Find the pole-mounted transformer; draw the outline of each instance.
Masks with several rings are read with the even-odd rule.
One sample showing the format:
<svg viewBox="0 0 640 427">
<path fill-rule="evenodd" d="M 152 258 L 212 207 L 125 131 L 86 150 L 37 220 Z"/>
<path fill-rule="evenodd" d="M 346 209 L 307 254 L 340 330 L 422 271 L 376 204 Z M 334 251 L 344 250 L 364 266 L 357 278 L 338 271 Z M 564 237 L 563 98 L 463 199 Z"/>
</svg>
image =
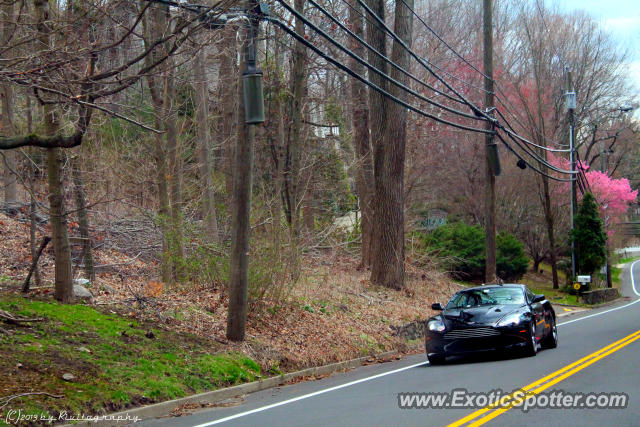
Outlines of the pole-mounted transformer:
<svg viewBox="0 0 640 427">
<path fill-rule="evenodd" d="M 259 124 L 265 122 L 264 106 L 263 83 L 263 73 L 256 65 L 256 41 L 260 20 L 270 15 L 269 6 L 264 3 L 258 3 L 256 2 L 252 5 L 250 10 L 245 10 L 234 8 L 222 14 L 218 14 L 213 11 L 203 14 L 204 6 L 194 5 L 186 5 L 182 6 L 194 12 L 200 13 L 203 15 L 198 19 L 208 28 L 214 30 L 222 28 L 225 24 L 239 20 L 244 20 L 249 27 L 249 40 L 247 64 L 246 68 L 242 75 L 243 87 L 243 96 L 246 124 Z"/>
<path fill-rule="evenodd" d="M 498 147 L 496 142 L 492 141 L 491 143 L 487 145 L 487 151 L 489 158 L 489 163 L 491 167 L 491 170 L 494 176 L 499 176 L 501 173 L 501 166 L 499 158 Z"/>
<path fill-rule="evenodd" d="M 245 124 L 259 124 L 265 122 L 263 87 L 263 73 L 256 65 L 256 35 L 259 23 L 259 19 L 254 18 L 250 20 L 250 32 L 251 38 L 249 42 L 248 57 L 246 70 L 243 73 L 243 96 L 245 112 Z M 254 16 L 264 17 L 269 14 L 268 5 L 261 3 L 257 3 L 254 10 Z"/>
<path fill-rule="evenodd" d="M 243 92 L 245 112 L 245 123 L 250 124 L 259 124 L 265 122 L 263 91 L 263 72 L 255 66 L 255 61 L 247 63 L 247 68 L 243 74 Z"/>
</svg>

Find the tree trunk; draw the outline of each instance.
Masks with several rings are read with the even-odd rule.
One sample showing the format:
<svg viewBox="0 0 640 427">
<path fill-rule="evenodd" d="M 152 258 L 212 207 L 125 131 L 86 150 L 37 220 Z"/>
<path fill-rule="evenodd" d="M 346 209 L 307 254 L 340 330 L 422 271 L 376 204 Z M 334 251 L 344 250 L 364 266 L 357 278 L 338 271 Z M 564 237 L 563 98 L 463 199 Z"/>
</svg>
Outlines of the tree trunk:
<svg viewBox="0 0 640 427">
<path fill-rule="evenodd" d="M 283 174 L 285 159 L 285 139 L 284 108 L 281 96 L 274 96 L 271 109 L 275 112 L 275 116 L 270 110 L 269 124 L 275 120 L 275 136 L 270 138 L 271 153 L 274 164 L 274 205 L 272 211 L 272 235 L 274 252 L 280 248 L 281 228 L 281 220 L 284 209 L 284 178 Z M 280 44 L 276 42 L 274 47 L 275 69 L 273 87 L 275 93 L 280 94 L 283 88 L 280 73 L 282 69 L 283 56 L 280 48 Z M 275 254 L 279 257 L 281 253 Z M 277 31 L 274 36 L 277 37 Z"/>
<path fill-rule="evenodd" d="M 387 123 L 387 110 L 384 96 L 375 90 L 369 90 L 369 104 L 370 144 L 373 151 L 372 162 L 375 161 L 376 152 L 383 143 L 383 137 Z M 384 31 L 381 27 L 373 18 L 369 18 L 366 28 L 366 34 L 368 43 L 379 52 L 386 57 L 386 40 Z M 370 267 L 379 259 L 380 241 L 375 219 L 372 218 L 372 232 L 370 244 Z M 381 57 L 370 50 L 368 52 L 368 62 L 372 64 L 376 69 L 386 74 L 388 73 L 388 65 Z M 366 3 L 381 20 L 385 22 L 385 4 L 384 0 L 367 0 Z M 382 78 L 379 74 L 369 71 L 370 81 L 385 91 L 388 87 L 387 80 Z M 371 197 L 372 203 L 375 199 L 375 180 Z M 377 172 L 374 164 L 373 169 L 374 180 Z M 375 215 L 375 208 L 372 213 Z"/>
<path fill-rule="evenodd" d="M 361 222 L 360 226 L 362 239 L 361 266 L 366 267 L 371 265 L 372 214 L 372 202 L 374 182 L 371 144 L 369 132 L 369 112 L 367 100 L 367 90 L 365 85 L 351 78 L 351 91 L 353 134 L 357 165 L 356 186 L 359 199 L 359 204 L 361 215 Z M 349 12 L 349 21 L 353 32 L 363 38 L 363 17 L 358 13 L 363 9 L 356 1 L 352 1 L 353 5 Z M 364 46 L 354 40 L 351 48 L 357 56 L 364 57 Z M 357 61 L 351 59 L 350 64 L 351 69 L 361 75 L 365 74 L 364 66 L 360 65 Z"/>
<path fill-rule="evenodd" d="M 30 251 L 33 260 L 37 253 L 37 238 L 36 234 L 37 230 L 37 220 L 36 216 L 37 210 L 37 205 L 35 197 L 36 193 L 37 169 L 33 162 L 42 163 L 35 158 L 41 158 L 41 151 L 30 146 L 29 151 L 29 155 L 32 160 L 29 164 L 30 207 L 29 213 L 30 221 L 30 228 L 29 232 L 30 236 Z M 33 133 L 33 118 L 31 98 L 30 93 L 26 90 L 26 110 L 27 130 L 29 134 Z M 35 285 L 40 287 L 41 281 L 40 270 L 36 263 L 33 273 Z"/>
<path fill-rule="evenodd" d="M 210 157 L 210 141 L 211 137 L 209 119 L 209 91 L 205 68 L 206 54 L 203 46 L 195 56 L 193 66 L 193 72 L 195 92 L 198 148 L 201 192 L 201 210 L 207 238 L 214 241 L 218 240 L 217 220 Z"/>
<path fill-rule="evenodd" d="M 42 253 L 50 241 L 52 239 L 48 236 L 45 236 L 40 246 L 32 255 L 32 263 L 27 276 L 23 284 L 22 289 L 23 294 L 29 291 L 31 275 L 37 270 L 37 265 L 40 257 Z"/>
<path fill-rule="evenodd" d="M 559 287 L 557 267 L 557 259 L 555 242 L 554 223 L 554 219 L 552 211 L 551 201 L 548 178 L 544 176 L 540 176 L 543 184 L 543 197 L 544 203 L 543 203 L 546 227 L 549 241 L 550 253 L 550 262 L 552 270 L 553 289 L 558 289 Z M 546 168 L 542 170 L 546 172 Z"/>
<path fill-rule="evenodd" d="M 82 247 L 82 256 L 86 278 L 95 283 L 95 274 L 91 240 L 89 232 L 89 222 L 86 204 L 82 174 L 79 168 L 79 162 L 77 157 L 73 157 L 71 161 L 72 172 L 72 176 L 74 187 L 74 192 L 79 228 L 80 236 L 83 240 Z"/>
<path fill-rule="evenodd" d="M 404 286 L 404 172 L 406 137 L 407 109 L 388 99 L 385 99 L 388 120 L 383 135 L 382 144 L 377 144 L 374 153 L 375 188 L 374 203 L 374 235 L 378 243 L 372 267 L 371 280 L 374 284 L 401 290 Z M 406 3 L 396 2 L 394 25 L 395 32 L 402 41 L 411 47 L 413 19 L 409 9 L 413 8 L 414 0 L 406 0 Z M 409 53 L 398 43 L 394 41 L 391 59 L 403 69 L 409 69 L 410 61 Z M 393 69 L 390 76 L 406 85 L 409 79 L 397 70 Z M 402 99 L 407 98 L 399 88 L 393 86 L 389 92 Z"/>
<path fill-rule="evenodd" d="M 305 47 L 299 43 L 295 43 L 292 56 L 292 68 L 290 84 L 292 94 L 292 98 L 289 108 L 289 116 L 291 121 L 286 149 L 286 159 L 284 172 L 285 207 L 287 211 L 287 219 L 290 225 L 289 231 L 290 249 L 290 260 L 294 282 L 299 277 L 300 265 L 301 202 L 304 187 L 301 183 L 301 167 L 302 147 L 304 138 L 302 121 L 303 117 L 303 101 L 306 83 L 305 69 L 306 53 Z M 304 23 L 300 20 L 296 20 L 295 27 L 296 33 L 304 37 Z M 304 9 L 305 0 L 295 0 L 294 7 L 301 13 Z"/>
<path fill-rule="evenodd" d="M 162 252 L 161 275 L 163 283 L 170 283 L 172 280 L 172 260 L 170 252 L 169 239 L 170 229 L 168 225 L 169 219 L 169 205 L 168 186 L 166 176 L 166 153 L 164 149 L 164 140 L 162 134 L 156 134 L 156 140 L 154 156 L 157 171 L 156 176 L 156 183 L 158 190 L 158 214 L 160 221 L 160 227 L 162 231 Z M 160 120 L 156 119 L 156 125 L 158 129 L 162 128 Z"/>
<path fill-rule="evenodd" d="M 167 165 L 166 161 L 167 155 L 165 148 L 165 141 L 162 134 L 156 134 L 156 141 L 154 154 L 156 166 L 156 182 L 158 190 L 158 213 L 160 225 L 162 232 L 162 256 L 161 271 L 162 281 L 166 283 L 172 282 L 173 278 L 172 274 L 173 270 L 171 248 L 170 242 L 171 238 L 169 194 L 167 175 Z M 149 48 L 151 40 L 159 38 L 163 31 L 166 24 L 166 12 L 158 7 L 153 9 L 153 13 L 142 21 L 145 47 Z M 165 125 L 163 117 L 165 97 L 161 94 L 162 86 L 159 82 L 156 74 L 152 73 L 147 75 L 147 81 L 155 113 L 155 124 L 158 129 L 162 129 Z M 147 67 L 162 54 L 162 49 L 144 58 Z M 166 63 L 160 68 L 166 70 Z"/>
<path fill-rule="evenodd" d="M 231 199 L 233 188 L 233 168 L 235 159 L 234 155 L 235 131 L 235 126 L 237 121 L 238 107 L 236 99 L 237 89 L 237 72 L 235 62 L 237 56 L 236 45 L 236 32 L 234 28 L 226 28 L 222 30 L 222 37 L 219 43 L 219 49 L 221 53 L 218 78 L 219 82 L 218 87 L 221 113 L 217 128 L 218 128 L 218 144 L 223 154 L 219 167 L 224 171 L 226 194 Z"/>
<path fill-rule="evenodd" d="M 172 104 L 176 98 L 175 89 L 175 78 L 173 70 L 174 66 L 172 59 L 167 57 L 164 74 L 165 88 L 164 86 L 163 118 L 166 134 L 168 161 L 168 179 L 170 199 L 171 229 L 171 246 L 170 250 L 173 257 L 179 261 L 173 264 L 173 279 L 179 281 L 183 278 L 180 263 L 184 258 L 184 253 L 182 223 L 182 197 L 181 186 L 182 164 L 181 147 L 178 140 L 176 118 L 176 111 Z"/>
<path fill-rule="evenodd" d="M 295 43 L 292 57 L 293 61 L 291 79 L 292 100 L 290 107 L 291 127 L 288 142 L 288 162 L 289 166 L 285 172 L 285 176 L 288 190 L 288 205 L 290 210 L 291 230 L 294 243 L 296 242 L 300 231 L 300 200 L 302 196 L 300 181 L 300 173 L 302 138 L 303 99 L 306 81 L 305 72 L 306 49 L 301 43 Z M 300 20 L 296 20 L 295 29 L 297 34 L 304 36 L 304 23 Z M 305 0 L 295 0 L 295 9 L 301 13 L 304 9 Z"/>
<path fill-rule="evenodd" d="M 3 153 L 0 161 L 3 172 L 4 200 L 6 207 L 13 209 L 17 208 L 18 196 L 17 192 L 18 188 L 17 183 L 17 152 L 10 150 Z M 0 136 L 11 136 L 15 133 L 13 125 L 13 92 L 11 86 L 7 84 L 1 84 L 0 88 L 2 99 L 2 119 L 0 125 Z"/>
<path fill-rule="evenodd" d="M 50 221 L 55 259 L 55 298 L 64 303 L 72 303 L 74 299 L 72 277 L 71 254 L 67 229 L 67 223 L 64 205 L 64 194 L 61 176 L 62 169 L 61 152 L 59 148 L 47 149 L 47 164 L 50 210 Z M 55 114 L 50 106 L 45 106 L 45 121 L 48 135 L 53 135 L 57 129 L 57 122 L 51 117 Z"/>
<path fill-rule="evenodd" d="M 534 257 L 533 259 L 533 263 L 532 272 L 538 274 L 540 265 L 541 259 Z"/>
<path fill-rule="evenodd" d="M 0 163 L 6 163 L 0 165 L 0 170 L 3 170 L 4 201 L 7 207 L 14 208 L 18 200 L 17 185 L 17 154 L 13 149 L 3 153 L 4 161 L 0 157 Z M 13 136 L 15 133 L 13 115 L 13 91 L 11 85 L 4 83 L 0 85 L 0 96 L 2 99 L 1 105 L 2 111 L 0 123 L 0 136 Z M 14 2 L 3 2 L 0 9 L 2 17 L 0 20 L 2 27 L 0 34 L 0 45 L 5 46 L 12 34 L 16 29 L 13 24 L 15 12 Z"/>
<path fill-rule="evenodd" d="M 66 216 L 64 204 L 64 191 L 61 176 L 61 161 L 59 148 L 46 148 L 47 158 L 47 164 L 49 199 L 49 214 L 55 260 L 55 290 L 54 297 L 64 303 L 72 303 L 74 299 L 72 275 L 71 255 L 68 236 Z M 52 30 L 49 26 L 49 3 L 45 0 L 33 0 L 38 33 L 38 40 L 41 46 L 50 47 L 50 35 Z M 55 106 L 46 103 L 43 108 L 45 133 L 49 136 L 56 134 L 59 128 L 59 119 Z"/>
</svg>

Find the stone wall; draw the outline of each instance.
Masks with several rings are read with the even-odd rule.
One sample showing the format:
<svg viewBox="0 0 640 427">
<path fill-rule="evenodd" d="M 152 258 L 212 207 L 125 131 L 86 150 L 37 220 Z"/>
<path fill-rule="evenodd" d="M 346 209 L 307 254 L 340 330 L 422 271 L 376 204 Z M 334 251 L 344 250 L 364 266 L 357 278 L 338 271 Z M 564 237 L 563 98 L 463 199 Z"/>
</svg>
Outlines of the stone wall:
<svg viewBox="0 0 640 427">
<path fill-rule="evenodd" d="M 596 304 L 615 300 L 620 296 L 618 289 L 614 288 L 607 288 L 603 289 L 597 289 L 589 291 L 582 293 L 582 299 L 584 303 L 589 304 Z"/>
</svg>

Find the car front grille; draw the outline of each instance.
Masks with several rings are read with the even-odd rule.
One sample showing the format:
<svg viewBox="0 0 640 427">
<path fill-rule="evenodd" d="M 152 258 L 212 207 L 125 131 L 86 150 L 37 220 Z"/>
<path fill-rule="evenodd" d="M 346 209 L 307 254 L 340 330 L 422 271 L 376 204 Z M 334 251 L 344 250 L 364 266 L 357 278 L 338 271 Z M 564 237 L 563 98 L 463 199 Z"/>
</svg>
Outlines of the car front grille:
<svg viewBox="0 0 640 427">
<path fill-rule="evenodd" d="M 493 328 L 489 327 L 480 327 L 476 328 L 460 329 L 444 333 L 444 338 L 452 340 L 454 339 L 477 338 L 493 336 L 500 335 L 499 331 Z"/>
</svg>

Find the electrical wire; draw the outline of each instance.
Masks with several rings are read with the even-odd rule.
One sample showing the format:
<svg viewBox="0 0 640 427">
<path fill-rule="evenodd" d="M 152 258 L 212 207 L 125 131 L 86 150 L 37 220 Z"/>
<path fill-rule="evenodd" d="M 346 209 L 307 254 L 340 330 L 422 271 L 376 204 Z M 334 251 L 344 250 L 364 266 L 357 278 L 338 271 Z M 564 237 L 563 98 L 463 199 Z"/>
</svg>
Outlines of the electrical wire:
<svg viewBox="0 0 640 427">
<path fill-rule="evenodd" d="M 452 101 L 466 105 L 463 101 L 448 94 L 424 82 L 419 78 L 409 73 L 401 67 L 400 67 L 387 57 L 360 38 L 353 34 L 351 34 L 351 31 L 345 28 L 348 33 L 362 42 L 367 47 L 395 68 L 409 76 L 415 81 L 421 85 L 424 86 L 433 91 L 438 95 L 440 95 Z M 349 3 L 347 0 L 342 0 L 340 1 L 354 11 L 367 22 L 368 25 L 375 25 L 375 23 L 362 12 Z M 343 28 L 344 26 L 333 15 L 329 14 L 327 16 Z"/>
<path fill-rule="evenodd" d="M 388 27 L 384 21 L 361 0 L 357 0 L 360 5 L 377 21 L 378 25 L 386 31 L 394 40 L 397 43 L 411 55 L 421 65 L 438 80 L 444 84 L 446 88 L 457 96 L 469 106 L 474 113 L 495 124 L 496 119 L 492 117 L 468 100 L 440 76 L 434 72 L 432 68 L 418 55 L 401 39 Z M 282 3 L 284 0 L 277 0 Z"/>
<path fill-rule="evenodd" d="M 426 23 L 424 19 L 417 14 L 406 2 L 405 0 L 401 0 L 402 2 L 427 30 L 430 32 L 445 46 L 456 56 L 469 66 L 471 68 L 483 77 L 495 83 L 494 79 L 489 77 L 477 68 L 466 59 L 460 54 L 452 47 L 434 30 Z M 484 88 L 480 88 L 476 88 L 486 92 L 487 92 Z"/>
<path fill-rule="evenodd" d="M 328 55 L 317 48 L 303 37 L 301 37 L 286 24 L 277 19 L 270 17 L 264 17 L 269 21 L 275 23 L 301 43 L 311 49 L 326 60 L 339 68 L 395 102 L 417 113 L 433 120 L 449 126 L 478 133 L 490 133 L 490 130 L 476 128 L 455 123 L 426 112 L 400 99 L 358 75 L 346 66 Z M 392 82 L 412 94 L 428 102 L 430 101 L 398 82 L 390 78 L 362 59 L 341 44 L 335 41 L 327 34 L 282 0 L 277 0 L 281 5 L 296 17 L 300 19 L 309 27 L 342 50 L 371 69 L 378 72 L 382 73 L 382 77 Z M 192 12 L 201 11 L 195 6 L 183 7 L 185 5 L 167 0 L 146 0 L 184 8 Z M 462 113 L 466 117 L 472 117 L 472 116 Z M 473 119 L 478 119 L 474 115 Z"/>
<path fill-rule="evenodd" d="M 486 92 L 486 90 L 467 81 L 447 71 L 425 58 L 421 58 L 425 61 L 431 66 L 446 75 L 450 76 L 450 77 L 459 81 L 463 84 L 472 88 L 482 91 Z M 367 25 L 376 25 L 376 23 L 360 10 L 355 7 L 346 0 L 342 0 L 340 1 L 353 10 L 367 22 Z M 435 88 L 432 87 L 421 81 L 420 83 L 427 86 L 439 94 L 453 101 L 467 105 L 463 101 Z"/>
<path fill-rule="evenodd" d="M 515 155 L 518 159 L 523 161 L 527 166 L 539 174 L 553 180 L 560 182 L 571 182 L 575 180 L 575 178 L 561 178 L 555 177 L 544 172 L 538 168 L 534 166 L 526 160 L 509 145 L 499 133 L 495 135 L 505 146 L 511 153 Z"/>
<path fill-rule="evenodd" d="M 534 147 L 550 152 L 561 152 L 566 153 L 572 151 L 569 149 L 558 149 L 550 148 L 546 146 L 542 146 L 534 143 L 524 138 L 517 134 L 513 128 L 509 123 L 504 115 L 500 111 L 496 110 L 504 123 L 507 124 L 508 128 L 504 128 L 505 132 L 512 134 L 515 137 L 519 139 L 523 142 Z"/>
<path fill-rule="evenodd" d="M 499 97 L 497 93 L 493 93 L 494 97 L 501 103 L 502 103 L 510 114 L 516 117 L 513 113 L 510 112 L 508 107 L 505 102 L 501 99 L 502 97 L 507 98 L 495 79 L 489 77 L 472 64 L 452 47 L 434 30 L 426 23 L 424 19 L 417 14 L 414 10 L 410 8 L 404 0 L 402 2 L 422 24 L 430 32 L 455 55 L 459 58 L 471 68 L 481 75 L 481 76 L 490 80 L 494 83 L 495 90 L 500 93 Z M 460 80 L 464 84 L 475 89 L 483 92 L 487 92 L 485 89 L 468 82 L 446 71 L 432 63 L 431 64 L 442 72 L 449 75 L 453 78 Z"/>
<path fill-rule="evenodd" d="M 476 114 L 473 116 L 437 103 L 422 96 L 396 80 L 391 78 L 338 42 L 296 10 L 282 0 L 277 0 L 283 7 L 312 30 L 354 59 L 378 74 L 383 78 L 416 97 L 437 107 L 466 118 L 491 120 L 495 124 L 497 120 L 489 116 L 461 95 L 434 71 L 413 51 L 366 5 L 361 0 L 357 0 L 386 32 L 437 79 L 462 100 Z M 266 17 L 267 20 L 276 24 L 298 41 L 335 66 L 393 101 L 417 113 L 440 123 L 460 129 L 480 133 L 491 134 L 496 132 L 492 130 L 474 128 L 446 120 L 422 110 L 402 100 L 364 78 L 340 62 L 319 49 L 280 20 L 272 17 Z M 549 149 L 530 142 L 516 133 L 501 112 L 498 112 L 512 130 L 501 125 L 499 126 L 515 144 L 542 165 L 557 172 L 574 175 L 576 171 L 566 171 L 555 167 L 521 144 L 520 141 L 542 149 Z M 325 9 L 313 0 L 309 0 L 313 6 L 338 25 L 351 36 L 367 47 L 404 74 L 410 76 L 408 72 L 391 61 L 343 25 Z M 534 170 L 552 179 L 563 180 L 546 174 L 522 158 L 499 134 L 498 136 L 505 146 Z M 188 10 L 202 12 L 200 8 L 196 6 L 176 3 L 169 0 L 147 0 L 182 7 Z M 561 151 L 551 149 L 549 151 Z M 568 181 L 576 180 L 573 178 Z"/>
<path fill-rule="evenodd" d="M 476 115 L 472 115 L 452 108 L 431 100 L 421 95 L 407 87 L 403 84 L 386 75 L 385 73 L 379 70 L 374 66 L 361 58 L 340 43 L 332 39 L 330 35 L 325 35 L 326 33 L 322 32 L 321 35 L 356 60 L 378 74 L 382 77 L 408 92 L 423 101 L 442 109 L 466 118 L 477 120 L 484 120 Z M 342 24 L 342 23 L 316 2 L 313 0 L 307 0 L 310 3 L 324 14 L 333 22 L 350 35 L 361 43 L 370 50 L 375 53 L 396 69 L 412 79 L 432 90 L 439 93 L 436 89 L 423 82 L 401 67 L 396 64 Z M 311 27 L 308 22 L 304 22 Z M 315 30 L 318 32 L 323 30 Z M 289 8 L 288 4 L 286 7 Z"/>
<path fill-rule="evenodd" d="M 475 67 L 454 49 L 427 24 L 406 2 L 405 0 L 401 0 L 405 6 L 422 24 L 430 32 L 454 54 L 482 76 L 490 80 L 494 81 L 497 90 L 501 93 L 500 97 L 493 93 L 499 101 L 512 116 L 518 120 L 516 115 L 510 111 L 505 102 L 501 98 L 506 96 L 493 79 L 490 78 Z M 498 113 L 509 128 L 505 130 L 525 143 L 544 150 L 552 152 L 569 152 L 571 149 L 555 149 L 538 145 L 520 136 L 510 124 L 502 113 L 499 110 Z M 486 92 L 486 90 L 478 87 L 450 73 L 431 63 L 431 65 L 448 75 L 461 81 L 467 85 Z M 342 0 L 342 2 L 353 8 L 346 0 Z M 361 16 L 365 16 L 361 12 L 355 9 Z"/>
<path fill-rule="evenodd" d="M 576 160 L 578 165 L 580 165 L 578 168 L 580 173 L 583 177 L 584 181 L 586 182 L 586 186 L 591 193 L 593 194 L 588 178 L 586 176 L 585 170 L 583 166 L 582 167 L 583 163 L 580 158 L 578 150 L 576 150 Z"/>
<path fill-rule="evenodd" d="M 440 123 L 460 129 L 478 133 L 492 133 L 491 130 L 475 128 L 463 125 L 446 120 L 424 111 L 400 99 L 364 78 L 356 73 L 348 67 L 333 58 L 312 44 L 302 36 L 298 34 L 285 23 L 278 19 L 271 17 L 264 18 L 277 25 L 299 42 L 313 51 L 321 57 L 338 68 L 386 97 L 418 114 L 431 119 Z"/>
<path fill-rule="evenodd" d="M 575 171 L 561 169 L 553 165 L 543 158 L 537 153 L 528 147 L 522 144 L 519 140 L 515 138 L 509 133 L 505 132 L 510 139 L 522 150 L 539 163 L 547 168 L 559 173 L 570 175 L 575 175 L 578 173 Z M 505 129 L 499 126 L 499 129 L 503 130 Z"/>
</svg>

